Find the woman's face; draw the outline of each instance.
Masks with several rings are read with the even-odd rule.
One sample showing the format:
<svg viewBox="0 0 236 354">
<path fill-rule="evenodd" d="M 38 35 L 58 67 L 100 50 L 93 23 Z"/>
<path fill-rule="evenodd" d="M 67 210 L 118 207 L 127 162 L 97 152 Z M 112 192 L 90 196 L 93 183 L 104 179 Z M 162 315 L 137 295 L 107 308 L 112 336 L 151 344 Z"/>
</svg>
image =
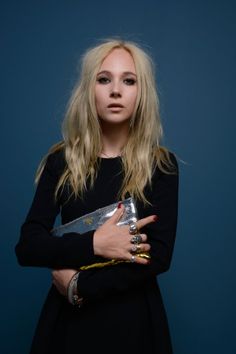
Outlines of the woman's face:
<svg viewBox="0 0 236 354">
<path fill-rule="evenodd" d="M 101 121 L 114 124 L 127 122 L 128 124 L 134 110 L 137 94 L 137 80 L 135 67 L 133 59 L 129 52 L 121 48 L 116 48 L 106 57 L 102 63 L 97 76 L 95 88 L 95 98 L 97 114 Z"/>
</svg>

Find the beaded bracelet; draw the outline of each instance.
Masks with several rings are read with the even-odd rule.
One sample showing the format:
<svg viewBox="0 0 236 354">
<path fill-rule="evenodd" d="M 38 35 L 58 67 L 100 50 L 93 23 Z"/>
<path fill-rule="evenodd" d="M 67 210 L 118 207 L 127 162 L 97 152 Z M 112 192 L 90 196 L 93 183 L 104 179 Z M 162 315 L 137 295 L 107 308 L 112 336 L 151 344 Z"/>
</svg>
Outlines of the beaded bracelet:
<svg viewBox="0 0 236 354">
<path fill-rule="evenodd" d="M 69 303 L 70 303 L 75 306 L 81 307 L 83 303 L 83 298 L 79 297 L 78 292 L 77 285 L 78 279 L 80 272 L 77 272 L 71 279 L 67 289 L 67 296 Z"/>
</svg>

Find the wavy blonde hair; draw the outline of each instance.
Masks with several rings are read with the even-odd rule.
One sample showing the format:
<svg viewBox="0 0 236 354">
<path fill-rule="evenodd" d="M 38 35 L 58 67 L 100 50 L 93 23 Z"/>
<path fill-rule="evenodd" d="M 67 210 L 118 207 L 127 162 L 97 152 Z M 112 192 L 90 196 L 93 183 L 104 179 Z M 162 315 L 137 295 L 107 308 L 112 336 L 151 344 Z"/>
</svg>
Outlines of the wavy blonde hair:
<svg viewBox="0 0 236 354">
<path fill-rule="evenodd" d="M 62 127 L 63 141 L 51 147 L 48 153 L 41 162 L 36 173 L 36 184 L 40 178 L 48 156 L 57 151 L 63 149 L 66 162 L 66 167 L 59 179 L 55 192 L 55 199 L 68 181 L 72 189 L 72 194 L 82 198 L 84 192 L 87 188 L 87 181 L 89 177 L 91 188 L 96 178 L 100 163 L 99 155 L 102 151 L 101 130 L 95 104 L 95 86 L 98 72 L 103 61 L 115 48 L 122 48 L 130 53 L 134 61 L 137 77 L 138 92 L 134 111 L 131 118 L 128 140 L 122 151 L 122 162 L 124 174 L 123 182 L 117 197 L 123 200 L 128 192 L 132 197 L 142 200 L 144 204 L 149 203 L 144 194 L 144 189 L 147 183 L 151 185 L 152 174 L 157 165 L 165 173 L 175 173 L 168 150 L 160 145 L 163 132 L 159 112 L 159 102 L 155 82 L 154 66 L 151 58 L 139 45 L 133 42 L 116 39 L 108 39 L 87 51 L 82 58 L 82 66 L 80 78 L 74 89 L 68 105 Z"/>
</svg>

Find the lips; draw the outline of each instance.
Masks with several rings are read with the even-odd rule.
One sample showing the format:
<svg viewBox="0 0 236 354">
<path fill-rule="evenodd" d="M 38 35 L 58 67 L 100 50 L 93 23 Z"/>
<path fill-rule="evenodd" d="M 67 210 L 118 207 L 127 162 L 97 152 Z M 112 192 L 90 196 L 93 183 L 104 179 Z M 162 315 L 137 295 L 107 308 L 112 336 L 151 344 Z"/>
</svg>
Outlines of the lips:
<svg viewBox="0 0 236 354">
<path fill-rule="evenodd" d="M 109 105 L 108 104 L 108 108 L 124 108 L 124 106 L 120 104 L 116 103 L 114 103 Z"/>
</svg>

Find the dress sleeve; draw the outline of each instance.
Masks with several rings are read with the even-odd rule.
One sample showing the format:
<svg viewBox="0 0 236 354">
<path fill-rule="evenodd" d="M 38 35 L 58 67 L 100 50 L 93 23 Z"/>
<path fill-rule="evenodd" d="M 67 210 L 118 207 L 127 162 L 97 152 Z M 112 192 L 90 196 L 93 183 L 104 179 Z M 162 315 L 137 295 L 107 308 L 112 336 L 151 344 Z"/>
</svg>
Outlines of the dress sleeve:
<svg viewBox="0 0 236 354">
<path fill-rule="evenodd" d="M 60 237 L 52 236 L 51 232 L 56 218 L 60 211 L 59 203 L 55 201 L 54 194 L 58 180 L 61 158 L 60 160 L 57 152 L 49 156 L 38 184 L 32 204 L 25 221 L 21 228 L 20 238 L 15 248 L 17 258 L 20 265 L 25 266 L 33 266 L 53 268 L 78 268 L 83 265 L 93 263 L 97 261 L 98 257 L 94 255 L 93 246 L 93 237 L 94 231 L 90 231 L 85 234 L 81 235 L 77 233 L 67 233 Z"/>
<path fill-rule="evenodd" d="M 100 268 L 102 269 L 86 270 L 81 272 L 78 282 L 78 290 L 80 295 L 87 301 L 93 301 L 122 292 L 128 291 L 130 289 L 144 285 L 150 279 L 168 270 L 170 266 L 175 241 L 177 224 L 178 196 L 178 167 L 177 162 L 173 154 L 171 154 L 172 161 L 176 167 L 176 174 L 167 174 L 159 172 L 154 181 L 151 196 L 152 206 L 143 211 L 141 218 L 154 214 L 158 215 L 158 220 L 142 229 L 142 233 L 146 233 L 148 237 L 148 241 L 151 246 L 151 261 L 149 265 L 143 265 L 131 263 L 122 263 L 108 267 Z"/>
</svg>

